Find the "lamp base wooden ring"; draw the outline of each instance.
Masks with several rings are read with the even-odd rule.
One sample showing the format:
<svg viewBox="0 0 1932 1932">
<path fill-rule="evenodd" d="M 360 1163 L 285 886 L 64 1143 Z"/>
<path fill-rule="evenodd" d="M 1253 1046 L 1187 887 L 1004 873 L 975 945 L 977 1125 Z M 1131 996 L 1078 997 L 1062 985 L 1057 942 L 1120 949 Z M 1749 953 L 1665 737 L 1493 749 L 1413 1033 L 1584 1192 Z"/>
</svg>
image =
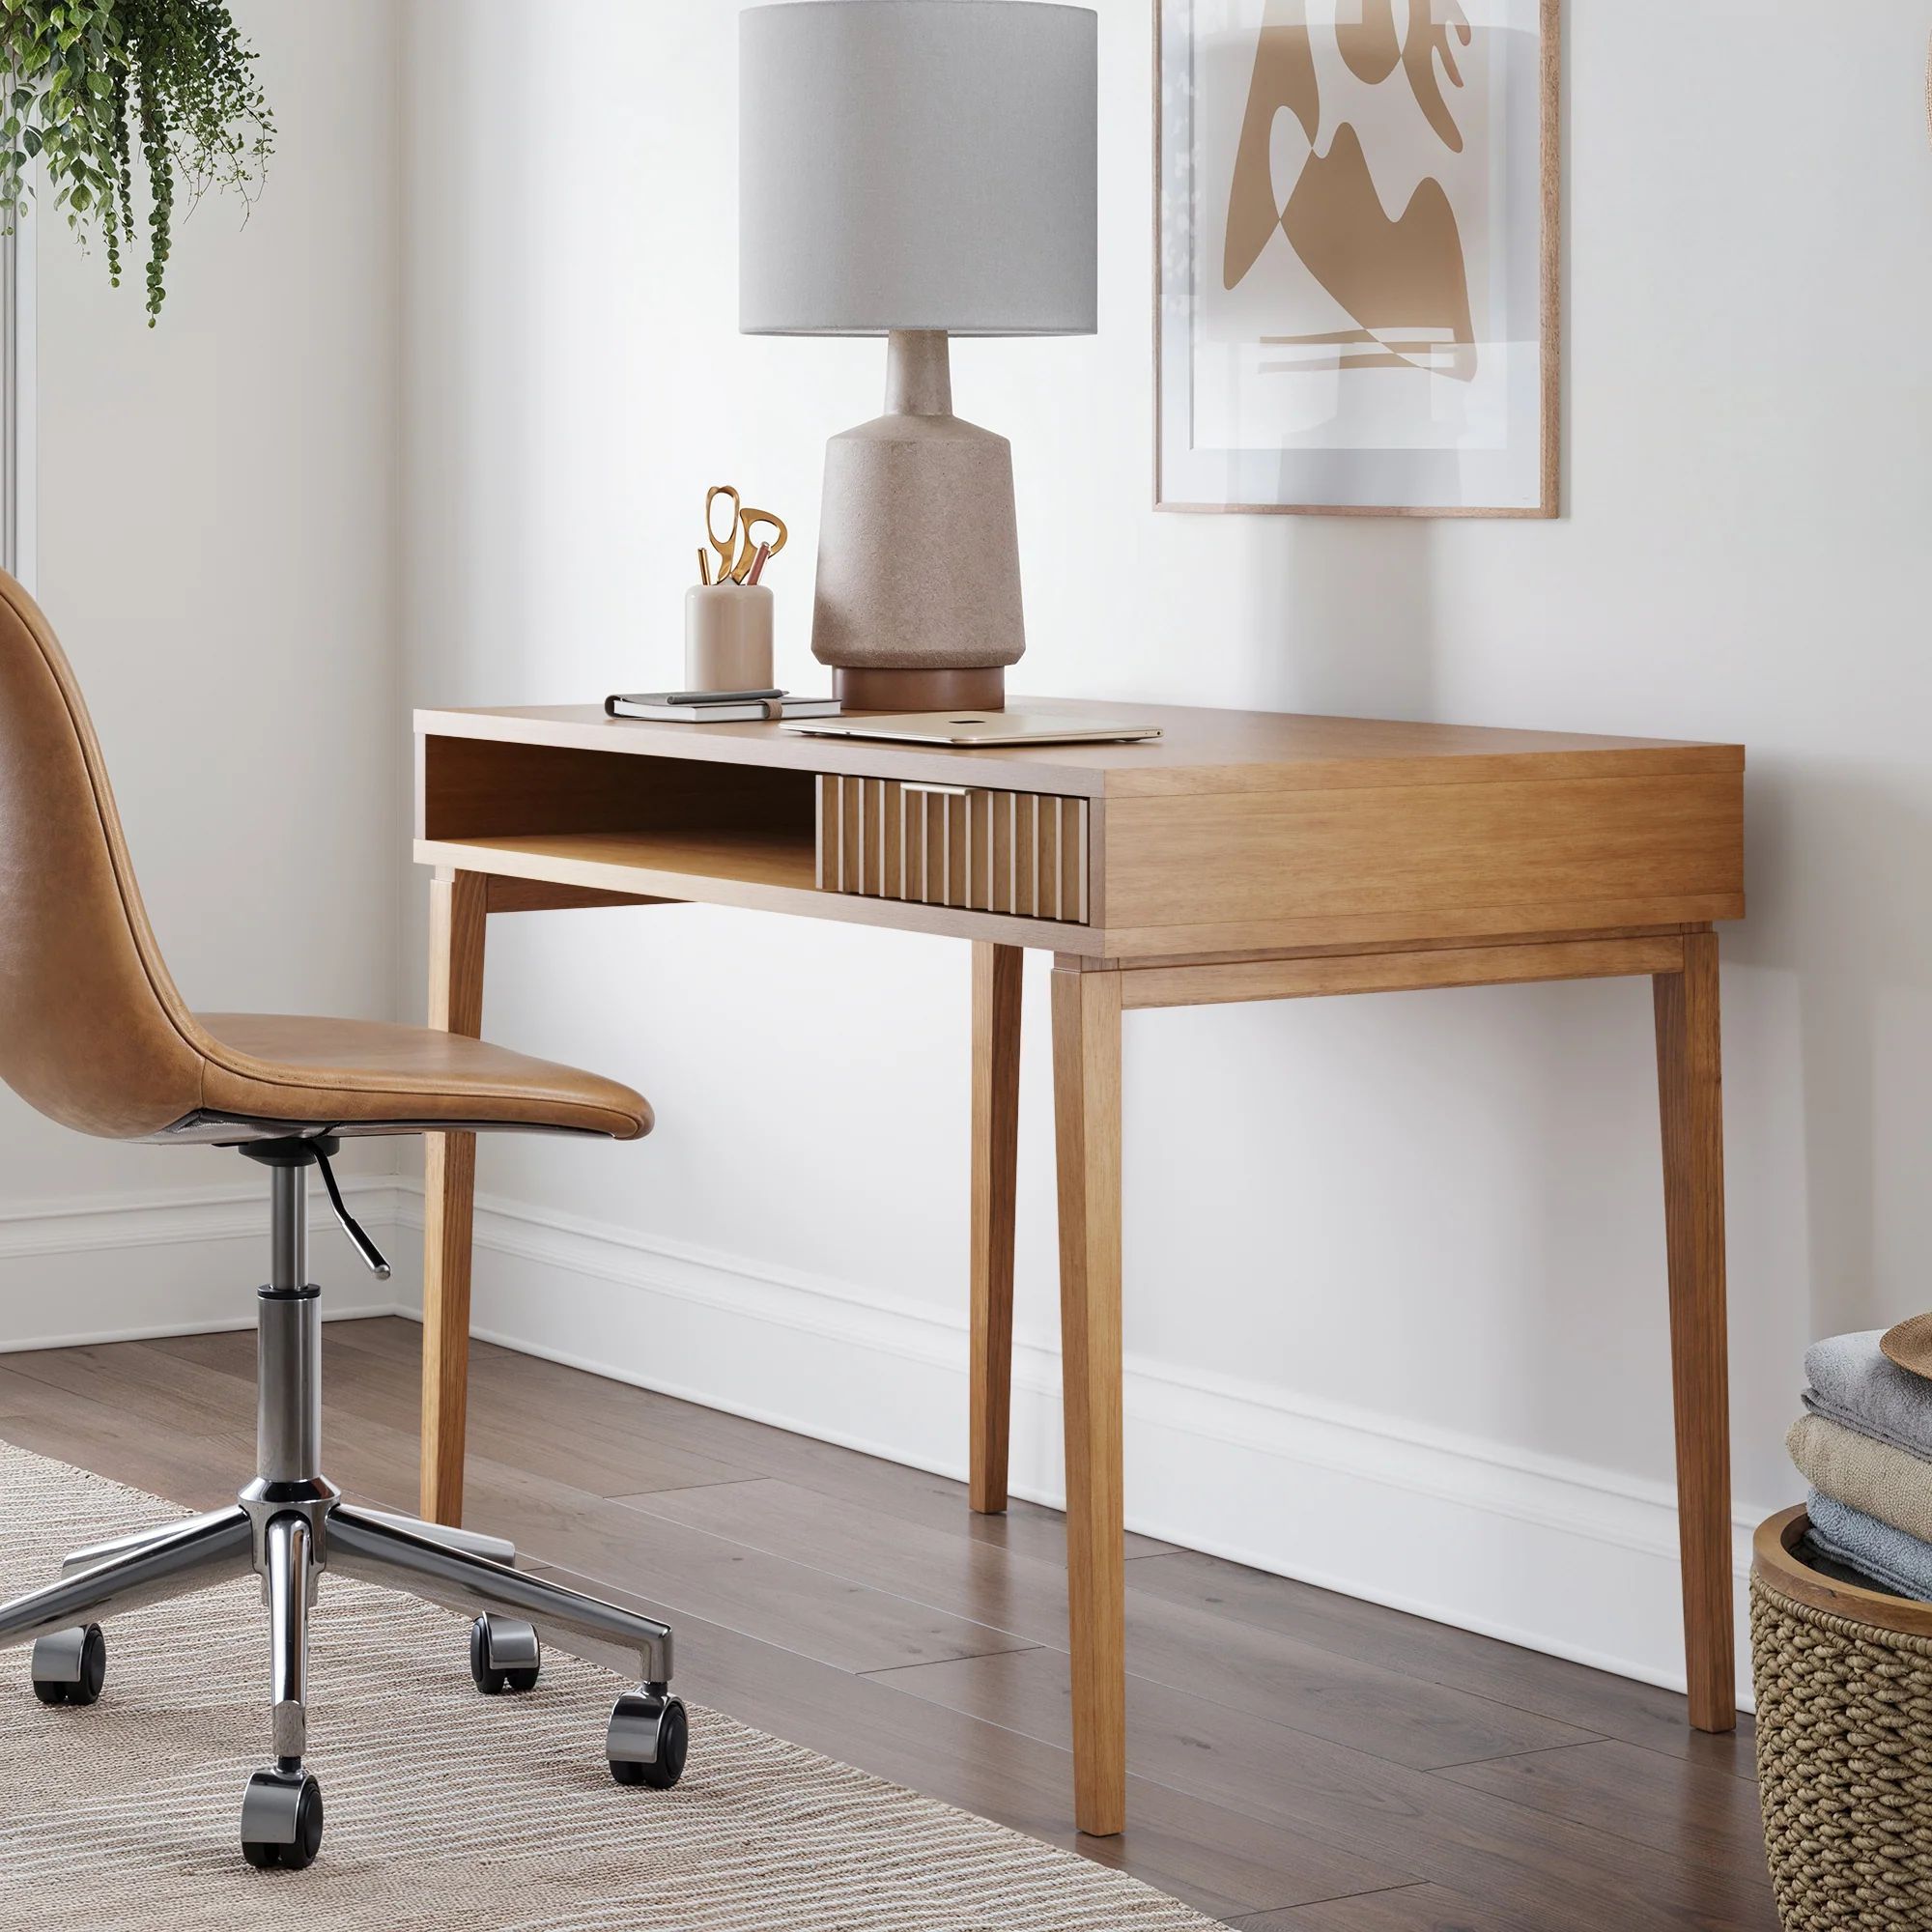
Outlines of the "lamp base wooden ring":
<svg viewBox="0 0 1932 1932">
<path fill-rule="evenodd" d="M 999 712 L 1005 708 L 1004 666 L 982 668 L 920 669 L 855 667 L 834 668 L 834 691 L 846 711 L 890 713 L 924 711 Z"/>
</svg>

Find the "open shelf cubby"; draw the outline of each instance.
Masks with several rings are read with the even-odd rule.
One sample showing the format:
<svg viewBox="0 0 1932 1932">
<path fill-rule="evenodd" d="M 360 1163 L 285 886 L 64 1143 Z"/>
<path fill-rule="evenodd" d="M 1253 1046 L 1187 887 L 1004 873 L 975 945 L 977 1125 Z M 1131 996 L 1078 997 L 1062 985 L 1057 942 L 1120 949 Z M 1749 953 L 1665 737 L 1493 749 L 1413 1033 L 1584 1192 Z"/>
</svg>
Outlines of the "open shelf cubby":
<svg viewBox="0 0 1932 1932">
<path fill-rule="evenodd" d="M 517 856 L 593 868 L 809 891 L 815 887 L 815 778 L 800 770 L 430 735 L 423 739 L 419 838 L 442 846 L 460 846 L 475 852 L 478 870 L 513 866 Z"/>
</svg>

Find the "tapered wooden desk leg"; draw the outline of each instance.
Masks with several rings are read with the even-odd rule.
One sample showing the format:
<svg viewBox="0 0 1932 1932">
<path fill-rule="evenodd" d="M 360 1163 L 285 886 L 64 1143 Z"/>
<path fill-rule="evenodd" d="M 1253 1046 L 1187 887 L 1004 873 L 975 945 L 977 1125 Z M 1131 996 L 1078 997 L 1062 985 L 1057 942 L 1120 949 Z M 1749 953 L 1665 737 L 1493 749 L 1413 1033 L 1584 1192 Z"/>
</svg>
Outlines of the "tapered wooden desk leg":
<svg viewBox="0 0 1932 1932">
<path fill-rule="evenodd" d="M 1019 1068 L 1023 949 L 984 942 L 973 943 L 972 1013 L 971 1283 L 970 1500 L 974 1511 L 996 1514 L 1007 1508 L 1010 1394 Z"/>
<path fill-rule="evenodd" d="M 1679 1508 L 1690 1718 L 1694 1728 L 1726 1731 L 1735 1725 L 1719 961 L 1715 933 L 1686 935 L 1684 971 L 1654 978 L 1664 1177 Z"/>
<path fill-rule="evenodd" d="M 469 1354 L 475 1140 L 474 1134 L 425 1135 L 425 1220 L 420 1512 L 425 1520 L 458 1525 L 462 1516 Z M 488 881 L 485 875 L 439 869 L 431 888 L 428 1024 L 433 1027 L 474 1037 L 480 1034 Z"/>
<path fill-rule="evenodd" d="M 1123 1507 L 1122 1382 L 1121 980 L 1118 972 L 1056 968 L 1052 977 L 1067 1512 L 1068 1576 L 1076 1823 L 1086 1833 L 1110 1835 L 1123 1829 L 1125 1785 Z"/>
</svg>

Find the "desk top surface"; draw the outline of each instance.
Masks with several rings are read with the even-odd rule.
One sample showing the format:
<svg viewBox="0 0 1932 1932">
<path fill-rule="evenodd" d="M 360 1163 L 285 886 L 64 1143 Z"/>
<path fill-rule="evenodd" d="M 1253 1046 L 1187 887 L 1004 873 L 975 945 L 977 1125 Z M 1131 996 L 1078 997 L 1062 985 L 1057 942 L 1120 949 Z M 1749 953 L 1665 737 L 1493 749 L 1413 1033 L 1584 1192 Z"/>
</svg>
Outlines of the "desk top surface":
<svg viewBox="0 0 1932 1932">
<path fill-rule="evenodd" d="M 930 777 L 942 767 L 952 781 L 1110 798 L 1183 793 L 1737 772 L 1745 764 L 1742 746 L 1381 720 L 1082 700 L 1013 698 L 1015 706 L 1157 724 L 1164 736 L 1150 742 L 971 749 L 925 747 L 801 736 L 768 723 L 693 724 L 610 718 L 591 705 L 417 711 L 418 733 L 637 754 L 886 777 Z"/>
</svg>

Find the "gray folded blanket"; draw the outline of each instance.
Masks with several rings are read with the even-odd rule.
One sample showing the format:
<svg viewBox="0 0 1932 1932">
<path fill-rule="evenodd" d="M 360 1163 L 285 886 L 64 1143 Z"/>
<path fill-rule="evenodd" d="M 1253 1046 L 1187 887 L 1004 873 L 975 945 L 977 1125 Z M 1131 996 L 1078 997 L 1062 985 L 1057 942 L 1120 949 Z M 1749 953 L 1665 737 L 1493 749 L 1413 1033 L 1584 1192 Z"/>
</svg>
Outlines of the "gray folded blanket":
<svg viewBox="0 0 1932 1932">
<path fill-rule="evenodd" d="M 1835 1336 L 1816 1343 L 1806 1351 L 1804 1367 L 1810 1386 L 1803 1397 L 1806 1408 L 1913 1455 L 1932 1461 L 1932 1383 L 1897 1366 L 1880 1351 L 1881 1329 Z"/>
<path fill-rule="evenodd" d="M 1890 1590 L 1908 1598 L 1932 1601 L 1932 1546 L 1859 1510 L 1813 1491 L 1807 1501 L 1811 1543 L 1827 1555 L 1861 1573 Z"/>
</svg>

